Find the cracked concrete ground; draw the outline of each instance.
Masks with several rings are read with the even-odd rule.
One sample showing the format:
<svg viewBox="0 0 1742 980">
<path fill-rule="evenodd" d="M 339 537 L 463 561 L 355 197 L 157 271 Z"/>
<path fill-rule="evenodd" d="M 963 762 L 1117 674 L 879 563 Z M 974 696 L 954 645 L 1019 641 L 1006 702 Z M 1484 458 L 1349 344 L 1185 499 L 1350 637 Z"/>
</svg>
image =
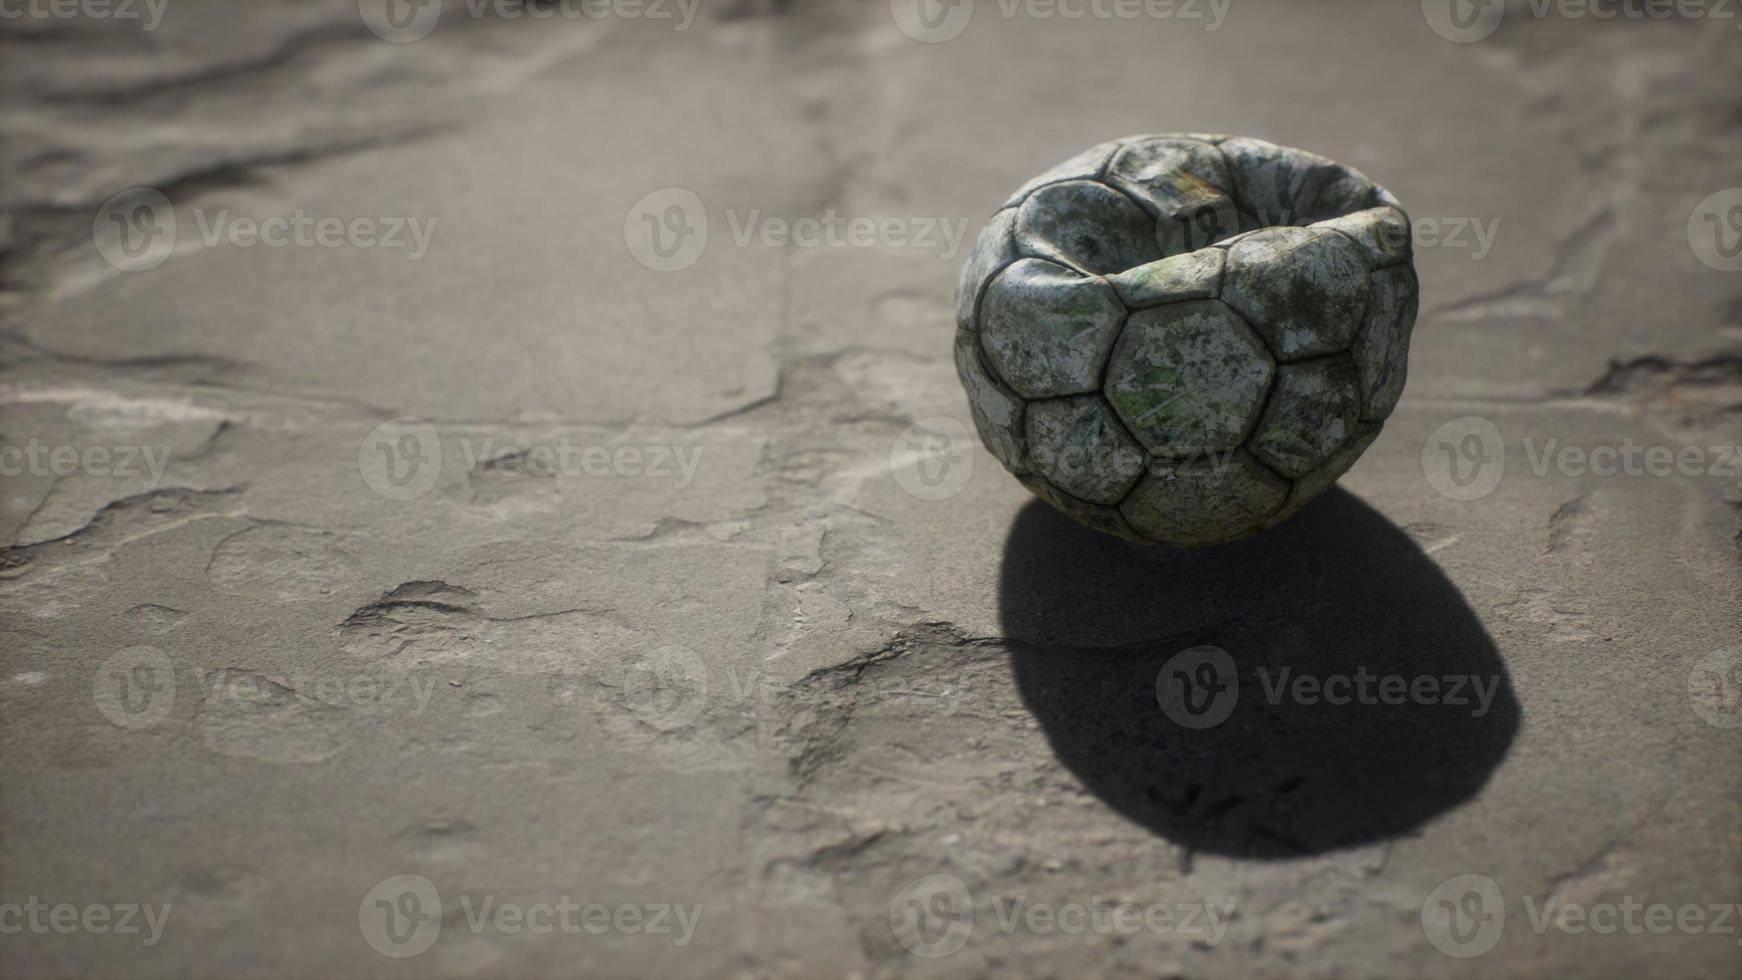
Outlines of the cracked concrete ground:
<svg viewBox="0 0 1742 980">
<path fill-rule="evenodd" d="M 0 968 L 7 976 L 575 976 L 1734 977 L 1742 974 L 1742 729 L 1739 565 L 1742 282 L 1725 263 L 1742 236 L 1742 176 L 1742 35 L 1733 19 L 1594 20 L 1513 4 L 1492 38 L 1447 41 L 1415 3 L 1238 1 L 1156 16 L 1045 18 L 1046 5 L 980 3 L 955 37 L 924 44 L 898 30 L 902 3 L 718 4 L 683 29 L 618 4 L 598 18 L 456 2 L 415 42 L 346 0 L 276 4 L 170 0 L 154 30 L 117 16 L 29 14 L 0 23 L 0 480 Z M 1273 533 L 1213 551 L 1144 552 L 1073 526 L 1034 500 L 977 445 L 933 460 L 925 434 L 969 415 L 951 360 L 956 249 L 1023 179 L 1099 140 L 1153 130 L 1246 133 L 1346 160 L 1392 188 L 1414 217 L 1423 300 L 1403 403 L 1341 487 Z M 1238 693 L 1219 725 L 1181 725 L 1157 693 L 1184 650 L 1225 650 Z M 803 217 L 890 220 L 905 236 L 809 247 L 781 238 Z M 295 215 L 343 222 L 334 244 L 262 245 L 239 225 Z M 708 221 L 705 251 L 682 269 L 661 236 L 696 227 L 667 187 L 692 191 Z M 1328 703 L 1331 686 L 1357 677 L 1402 678 L 1401 703 Z M 111 196 L 142 186 L 165 205 L 116 212 Z"/>
</svg>

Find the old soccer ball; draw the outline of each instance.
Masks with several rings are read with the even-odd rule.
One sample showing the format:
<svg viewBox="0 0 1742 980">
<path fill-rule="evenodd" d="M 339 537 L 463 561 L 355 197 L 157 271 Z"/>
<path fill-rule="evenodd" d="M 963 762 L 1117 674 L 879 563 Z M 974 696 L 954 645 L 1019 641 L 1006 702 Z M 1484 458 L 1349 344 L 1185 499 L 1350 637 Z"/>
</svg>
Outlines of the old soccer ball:
<svg viewBox="0 0 1742 980">
<path fill-rule="evenodd" d="M 1408 219 L 1393 196 L 1361 173 L 1320 156 L 1254 139 L 1194 134 L 1135 136 L 1095 146 L 1025 183 L 988 221 L 961 273 L 955 359 L 981 440 L 1014 476 L 1057 509 L 1089 526 L 1136 542 L 1194 547 L 1242 538 L 1282 522 L 1335 482 L 1369 446 L 1400 397 L 1418 301 Z"/>
</svg>

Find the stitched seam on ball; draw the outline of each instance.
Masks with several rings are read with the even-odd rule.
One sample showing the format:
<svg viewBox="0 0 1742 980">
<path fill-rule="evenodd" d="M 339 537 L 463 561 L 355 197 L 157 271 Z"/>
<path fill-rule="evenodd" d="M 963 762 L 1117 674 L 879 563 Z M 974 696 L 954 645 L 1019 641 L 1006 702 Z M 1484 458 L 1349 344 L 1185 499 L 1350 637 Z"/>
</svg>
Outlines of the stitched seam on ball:
<svg viewBox="0 0 1742 980">
<path fill-rule="evenodd" d="M 1349 359 L 1356 378 L 1357 413 L 1349 434 L 1332 449 L 1326 453 L 1318 465 L 1309 468 L 1308 472 L 1297 478 L 1287 476 L 1268 464 L 1254 446 L 1250 444 L 1267 413 L 1275 393 L 1281 390 L 1281 373 L 1284 365 L 1279 363 L 1270 390 L 1267 394 L 1254 421 L 1252 430 L 1242 441 L 1241 446 L 1251 453 L 1254 459 L 1291 485 L 1298 479 L 1303 479 L 1330 461 L 1331 457 L 1346 447 L 1365 421 L 1360 410 L 1365 408 L 1360 390 L 1359 371 L 1355 367 L 1351 351 L 1342 350 L 1290 363 L 1286 367 L 1306 365 L 1341 357 Z"/>
<path fill-rule="evenodd" d="M 1119 504 L 1107 505 L 1094 503 L 1063 490 L 1043 475 L 1031 471 L 1029 478 L 1043 484 L 1057 495 L 1088 508 L 1103 509 L 1111 512 L 1121 525 L 1137 537 L 1147 541 L 1159 541 L 1143 534 L 1134 527 L 1126 516 L 1119 508 Z M 1126 498 L 1121 498 L 1121 502 Z"/>
<path fill-rule="evenodd" d="M 1006 240 L 1010 252 L 1015 256 L 999 264 L 987 274 L 977 287 L 969 317 L 974 334 L 980 333 L 980 325 L 978 321 L 980 307 L 986 292 L 992 283 L 1002 272 L 1021 258 L 1016 240 L 1016 232 L 1017 216 L 1013 215 Z M 989 227 L 1002 212 L 1014 208 L 999 208 L 986 223 Z"/>
<path fill-rule="evenodd" d="M 1032 187 L 1018 198 L 1010 201 L 998 210 L 1018 208 L 1037 192 L 1044 188 L 1067 182 L 1085 180 L 1099 181 L 1113 158 L 1124 144 L 1115 140 L 1113 145 L 1094 173 L 1088 176 L 1073 176 L 1057 178 Z"/>
<path fill-rule="evenodd" d="M 1071 402 L 1087 398 L 1095 398 L 1101 407 L 1124 432 L 1124 427 L 1099 391 L 1079 394 L 1056 396 L 1033 400 L 1025 407 L 1024 416 L 1025 439 L 1030 442 L 1034 441 L 1027 438 L 1026 427 L 1031 415 L 1026 409 L 1035 405 L 1053 402 Z M 1141 479 L 1141 474 L 1119 498 L 1109 503 L 1102 503 L 1084 498 L 1063 489 L 1047 478 L 1048 484 L 1062 494 L 1091 506 L 1117 508 L 1132 491 Z M 1141 455 L 1146 454 L 1143 445 L 1133 438 L 1132 441 Z M 1032 473 L 1044 479 L 1047 477 L 1037 469 L 1031 469 Z"/>
</svg>

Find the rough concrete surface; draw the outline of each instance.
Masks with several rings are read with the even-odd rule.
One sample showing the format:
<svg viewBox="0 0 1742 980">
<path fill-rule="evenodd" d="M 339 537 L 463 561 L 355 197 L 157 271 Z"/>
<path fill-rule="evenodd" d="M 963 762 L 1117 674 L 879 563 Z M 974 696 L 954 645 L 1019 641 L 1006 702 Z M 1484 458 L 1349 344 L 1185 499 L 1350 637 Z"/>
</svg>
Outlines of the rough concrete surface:
<svg viewBox="0 0 1742 980">
<path fill-rule="evenodd" d="M 597 17 L 453 1 L 426 37 L 372 3 L 167 1 L 153 30 L 85 1 L 0 21 L 0 464 L 0 657 L 0 972 L 9 977 L 566 976 L 1735 977 L 1742 973 L 1742 628 L 1738 605 L 1742 270 L 1742 36 L 1733 17 L 1602 18 L 1513 3 L 1492 35 L 1472 40 L 1427 4 L 1242 0 L 1130 6 L 1027 4 L 753 3 L 704 7 L 685 28 L 619 2 Z M 1340 486 L 1273 531 L 1215 550 L 1141 550 L 1058 517 L 978 446 L 954 360 L 955 286 L 976 234 L 1022 181 L 1087 145 L 1158 130 L 1255 136 L 1348 163 L 1394 190 L 1413 220 L 1422 305 L 1401 402 Z M 340 219 L 277 248 L 252 239 L 253 221 Z M 1330 704 L 1341 679 L 1404 696 Z"/>
</svg>

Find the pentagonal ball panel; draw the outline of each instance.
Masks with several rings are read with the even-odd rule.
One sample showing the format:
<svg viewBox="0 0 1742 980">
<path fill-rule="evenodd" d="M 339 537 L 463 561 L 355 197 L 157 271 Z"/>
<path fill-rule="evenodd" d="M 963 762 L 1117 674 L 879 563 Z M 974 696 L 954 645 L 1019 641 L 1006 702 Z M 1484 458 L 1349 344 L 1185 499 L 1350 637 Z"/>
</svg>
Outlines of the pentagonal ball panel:
<svg viewBox="0 0 1742 980">
<path fill-rule="evenodd" d="M 1119 503 L 1143 473 L 1147 455 L 1125 430 L 1098 394 L 1033 402 L 1026 408 L 1026 425 L 1028 456 L 1032 470 L 1062 491 L 1090 503 L 1109 505 Z"/>
<path fill-rule="evenodd" d="M 1071 181 L 1043 186 L 1028 197 L 1019 208 L 1016 232 L 1018 248 L 1026 255 L 1048 258 L 1097 275 L 1115 273 L 1162 257 L 1155 239 L 1155 222 L 1126 195 L 1095 181 Z"/>
<path fill-rule="evenodd" d="M 1353 362 L 1345 355 L 1302 363 L 1282 365 L 1278 372 L 1276 387 L 1248 444 L 1256 456 L 1282 474 L 1291 478 L 1305 475 L 1327 461 L 1351 437 L 1360 414 L 1360 391 Z"/>
<path fill-rule="evenodd" d="M 1244 450 L 1186 461 L 1153 461 L 1149 472 L 1119 508 L 1132 528 L 1146 537 L 1171 545 L 1203 545 L 1236 539 L 1254 533 L 1285 502 L 1290 485 L 1260 465 Z"/>
<path fill-rule="evenodd" d="M 989 364 L 1006 386 L 1022 397 L 1032 399 L 1090 392 L 1097 387 L 1105 361 L 1126 312 L 1111 288 L 1103 280 L 1086 277 L 1053 262 L 1025 258 L 1008 267 L 993 280 L 982 299 L 979 312 L 981 343 Z"/>
<path fill-rule="evenodd" d="M 1311 228 L 1270 228 L 1244 237 L 1229 249 L 1221 299 L 1243 315 L 1262 336 L 1280 361 L 1292 361 L 1347 350 L 1363 322 L 1369 289 L 1369 270 L 1353 240 L 1335 231 Z"/>
<path fill-rule="evenodd" d="M 1241 443 L 1257 413 L 1276 367 L 1267 351 L 1237 314 L 1219 301 L 1202 300 L 1177 303 L 1133 313 L 1109 363 L 1105 393 L 1126 427 L 1149 451 L 1173 457 L 1231 448 Z"/>
</svg>

